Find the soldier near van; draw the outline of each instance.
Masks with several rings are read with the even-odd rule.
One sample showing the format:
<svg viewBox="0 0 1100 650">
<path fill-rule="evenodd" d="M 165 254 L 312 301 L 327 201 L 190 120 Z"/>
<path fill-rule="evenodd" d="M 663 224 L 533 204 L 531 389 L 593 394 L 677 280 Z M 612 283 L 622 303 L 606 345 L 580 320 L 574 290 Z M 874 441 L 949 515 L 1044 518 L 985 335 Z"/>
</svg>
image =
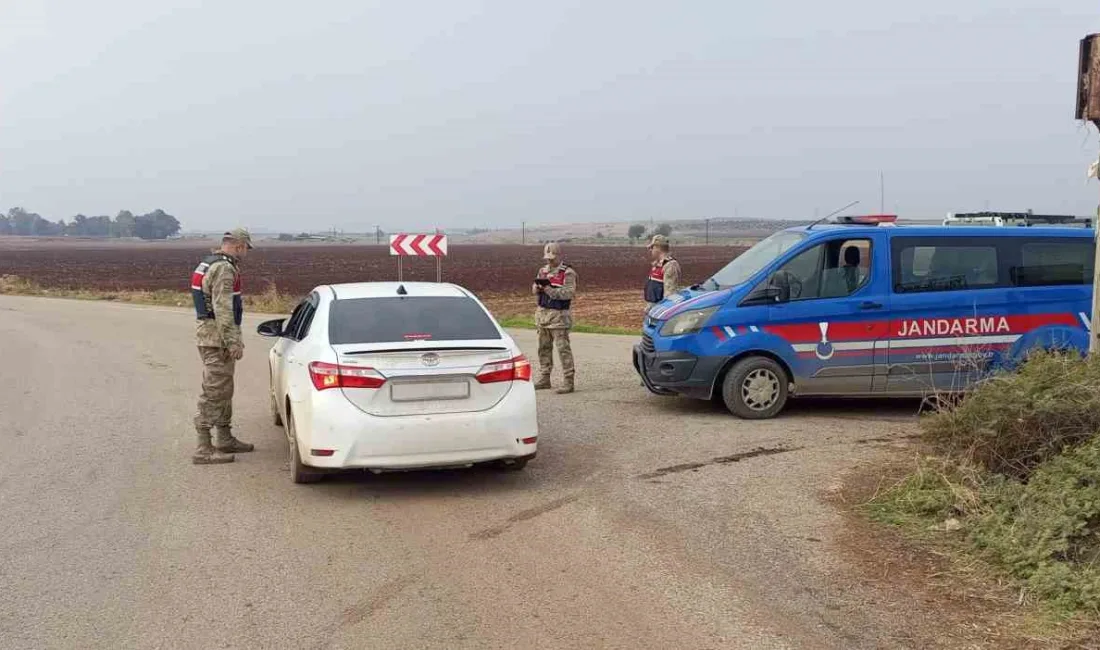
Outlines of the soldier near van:
<svg viewBox="0 0 1100 650">
<path fill-rule="evenodd" d="M 577 273 L 562 261 L 560 244 L 551 242 L 544 247 L 544 258 L 546 265 L 539 269 L 531 291 L 537 298 L 537 307 L 535 319 L 538 339 L 539 375 L 534 388 L 541 390 L 551 388 L 551 375 L 553 367 L 553 351 L 556 346 L 560 358 L 564 382 L 556 392 L 560 394 L 573 393 L 575 370 L 569 335 L 572 326 L 571 303 L 575 295 Z"/>
<path fill-rule="evenodd" d="M 232 402 L 236 361 L 243 357 L 244 347 L 241 331 L 243 313 L 242 284 L 238 265 L 253 247 L 247 230 L 239 228 L 224 234 L 220 248 L 204 258 L 192 273 L 191 288 L 197 320 L 196 341 L 203 367 L 202 393 L 198 402 L 198 411 L 194 421 L 197 434 L 197 447 L 191 461 L 196 464 L 216 464 L 232 462 L 234 453 L 251 452 L 255 446 L 236 439 L 232 433 Z M 216 433 L 212 441 L 211 429 Z"/>
<path fill-rule="evenodd" d="M 679 262 L 670 255 L 670 245 L 667 237 L 657 234 L 652 239 L 648 247 L 651 258 L 651 268 L 644 289 L 644 297 L 647 304 L 647 311 L 666 297 L 681 289 L 681 270 Z"/>
</svg>

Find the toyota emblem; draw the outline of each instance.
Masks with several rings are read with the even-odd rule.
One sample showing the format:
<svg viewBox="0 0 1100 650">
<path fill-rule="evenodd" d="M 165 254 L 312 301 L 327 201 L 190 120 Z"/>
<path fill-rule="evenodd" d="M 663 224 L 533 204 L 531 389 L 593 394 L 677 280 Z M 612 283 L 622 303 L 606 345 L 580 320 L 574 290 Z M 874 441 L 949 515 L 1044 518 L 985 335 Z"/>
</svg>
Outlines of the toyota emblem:
<svg viewBox="0 0 1100 650">
<path fill-rule="evenodd" d="M 427 367 L 432 367 L 437 366 L 440 362 L 440 358 L 438 354 L 429 352 L 430 353 L 423 354 L 420 358 L 422 364 Z"/>
</svg>

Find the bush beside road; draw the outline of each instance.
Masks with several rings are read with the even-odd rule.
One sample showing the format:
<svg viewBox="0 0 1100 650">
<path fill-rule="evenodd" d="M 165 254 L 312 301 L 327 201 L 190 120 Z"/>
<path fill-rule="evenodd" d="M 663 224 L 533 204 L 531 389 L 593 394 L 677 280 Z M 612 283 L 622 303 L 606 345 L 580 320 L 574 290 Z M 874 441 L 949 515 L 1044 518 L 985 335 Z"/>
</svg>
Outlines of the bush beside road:
<svg viewBox="0 0 1100 650">
<path fill-rule="evenodd" d="M 893 485 L 878 493 L 865 507 L 872 518 L 896 527 L 920 543 L 945 552 L 996 581 L 1000 576 L 1012 580 L 1021 601 L 1035 603 L 1055 621 L 1070 620 L 1071 626 L 1095 624 L 1100 615 L 1100 435 L 1100 359 L 1042 353 L 1032 358 L 1017 372 L 998 375 L 982 384 L 959 403 L 923 420 L 924 454 Z"/>
</svg>

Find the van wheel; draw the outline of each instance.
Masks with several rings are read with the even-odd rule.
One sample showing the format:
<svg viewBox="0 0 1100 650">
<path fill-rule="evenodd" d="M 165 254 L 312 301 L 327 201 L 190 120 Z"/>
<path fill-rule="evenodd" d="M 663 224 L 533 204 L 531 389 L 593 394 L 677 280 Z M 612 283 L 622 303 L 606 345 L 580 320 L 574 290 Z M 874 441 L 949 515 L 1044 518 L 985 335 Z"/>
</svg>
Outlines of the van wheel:
<svg viewBox="0 0 1100 650">
<path fill-rule="evenodd" d="M 777 362 L 767 357 L 753 356 L 738 361 L 726 374 L 722 387 L 722 395 L 724 403 L 730 412 L 739 417 L 746 419 L 766 419 L 774 417 L 783 409 L 788 398 L 788 381 L 786 372 Z"/>
</svg>

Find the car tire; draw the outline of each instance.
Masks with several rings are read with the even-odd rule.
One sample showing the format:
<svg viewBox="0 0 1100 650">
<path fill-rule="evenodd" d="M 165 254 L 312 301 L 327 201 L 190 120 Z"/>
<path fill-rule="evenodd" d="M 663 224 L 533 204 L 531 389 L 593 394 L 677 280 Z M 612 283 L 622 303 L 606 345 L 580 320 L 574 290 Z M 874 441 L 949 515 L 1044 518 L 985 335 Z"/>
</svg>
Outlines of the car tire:
<svg viewBox="0 0 1100 650">
<path fill-rule="evenodd" d="M 505 471 L 521 471 L 527 466 L 528 460 L 527 458 L 522 458 L 518 459 L 499 460 L 494 466 L 498 469 Z"/>
<path fill-rule="evenodd" d="M 279 427 L 283 427 L 284 423 L 279 411 L 273 391 L 270 396 L 270 403 L 271 415 L 274 426 Z"/>
<path fill-rule="evenodd" d="M 288 412 L 288 420 L 291 424 L 287 427 L 288 435 L 289 459 L 289 465 L 292 482 L 296 484 L 306 484 L 315 483 L 319 481 L 323 478 L 323 474 L 305 465 L 302 461 L 299 453 L 296 435 L 294 430 L 293 419 Z"/>
<path fill-rule="evenodd" d="M 754 420 L 774 418 L 783 409 L 787 401 L 789 385 L 787 373 L 781 365 L 772 359 L 764 356 L 751 356 L 736 362 L 726 375 L 722 385 L 722 400 L 729 411 L 740 418 Z"/>
</svg>

